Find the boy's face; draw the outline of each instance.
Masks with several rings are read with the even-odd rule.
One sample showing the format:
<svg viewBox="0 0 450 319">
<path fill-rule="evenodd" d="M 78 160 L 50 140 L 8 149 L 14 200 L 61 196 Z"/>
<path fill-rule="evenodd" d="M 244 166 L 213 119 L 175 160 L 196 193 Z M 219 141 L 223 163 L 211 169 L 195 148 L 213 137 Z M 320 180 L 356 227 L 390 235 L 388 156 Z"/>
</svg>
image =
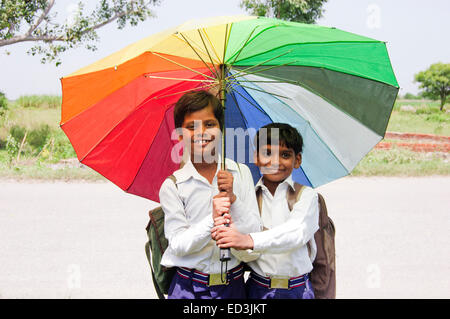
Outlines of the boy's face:
<svg viewBox="0 0 450 319">
<path fill-rule="evenodd" d="M 300 153 L 296 155 L 293 149 L 286 147 L 282 142 L 281 145 L 265 145 L 260 148 L 259 154 L 255 154 L 255 162 L 264 176 L 264 179 L 273 182 L 282 182 L 291 174 L 294 168 L 299 168 L 301 164 L 301 155 Z"/>
<path fill-rule="evenodd" d="M 215 116 L 212 105 L 208 105 L 208 106 L 200 110 L 187 114 L 186 115 L 182 124 L 183 135 L 178 138 L 185 141 L 185 146 L 190 149 L 191 159 L 194 162 L 206 162 L 211 163 L 215 157 L 216 148 L 221 136 L 220 124 Z"/>
</svg>

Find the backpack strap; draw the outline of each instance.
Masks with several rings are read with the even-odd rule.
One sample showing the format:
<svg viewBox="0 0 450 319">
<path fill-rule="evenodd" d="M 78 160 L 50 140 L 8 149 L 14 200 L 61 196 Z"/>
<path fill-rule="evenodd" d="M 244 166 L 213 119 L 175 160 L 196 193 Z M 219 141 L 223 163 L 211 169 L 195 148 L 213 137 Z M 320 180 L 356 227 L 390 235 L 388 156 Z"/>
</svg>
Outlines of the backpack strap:
<svg viewBox="0 0 450 319">
<path fill-rule="evenodd" d="M 287 196 L 287 200 L 288 206 L 290 211 L 292 211 L 293 207 L 294 206 L 296 202 L 298 202 L 304 189 L 305 189 L 305 186 L 297 183 L 294 183 L 294 189 L 293 189 L 290 187 L 288 187 Z"/>
<path fill-rule="evenodd" d="M 259 210 L 260 216 L 262 212 L 262 190 L 260 186 L 256 191 L 256 197 Z"/>
<path fill-rule="evenodd" d="M 256 191 L 256 197 L 258 205 L 258 207 L 260 215 L 261 217 L 262 211 L 262 199 L 263 201 L 262 194 L 262 189 L 260 186 Z M 265 231 L 269 229 L 263 226 L 263 231 Z"/>
<path fill-rule="evenodd" d="M 167 177 L 172 180 L 175 185 L 175 186 L 178 190 L 178 187 L 176 181 L 177 181 L 175 176 L 173 174 Z"/>
<path fill-rule="evenodd" d="M 173 175 L 171 175 L 167 177 L 171 180 L 172 180 L 175 185 L 175 186 L 178 190 L 178 187 L 176 181 L 177 181 L 175 176 Z M 148 225 L 146 229 L 148 231 L 149 226 L 152 221 L 153 215 L 152 217 L 151 213 L 153 210 L 152 208 L 149 212 L 149 214 L 150 220 Z"/>
<path fill-rule="evenodd" d="M 164 294 L 156 283 L 156 280 L 153 268 L 150 250 L 151 250 L 150 244 L 149 240 L 145 245 L 145 250 L 148 261 L 149 261 L 155 290 L 159 299 L 165 299 L 165 295 Z M 150 219 L 148 224 L 146 228 L 147 233 L 148 231 L 151 223 L 155 224 L 156 226 L 156 222 L 152 213 L 154 209 L 149 210 L 149 217 Z M 168 178 L 172 180 L 174 183 L 176 188 L 178 189 L 176 182 L 176 178 L 174 175 L 170 175 Z M 162 245 L 159 239 L 160 238 L 157 238 L 161 251 L 162 249 Z"/>
</svg>

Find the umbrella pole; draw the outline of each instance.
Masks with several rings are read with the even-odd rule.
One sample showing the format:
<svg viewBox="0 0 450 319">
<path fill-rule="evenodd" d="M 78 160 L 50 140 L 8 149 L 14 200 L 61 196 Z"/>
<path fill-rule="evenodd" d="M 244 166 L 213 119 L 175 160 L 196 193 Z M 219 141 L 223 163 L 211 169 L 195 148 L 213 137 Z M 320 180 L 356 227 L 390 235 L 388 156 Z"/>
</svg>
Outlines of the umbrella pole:
<svg viewBox="0 0 450 319">
<path fill-rule="evenodd" d="M 224 117 L 222 131 L 222 156 L 221 169 L 224 170 L 226 169 L 225 164 L 225 111 L 226 89 L 226 84 L 225 79 L 226 67 L 223 63 L 220 67 L 221 74 L 221 78 L 219 80 L 219 97 L 222 105 Z M 225 283 L 227 279 L 226 277 L 227 271 L 227 264 L 230 259 L 231 261 L 231 252 L 229 248 L 225 249 L 220 249 L 221 273 L 221 279 L 222 283 Z M 225 264 L 225 271 L 223 271 L 223 267 Z M 224 226 L 228 227 L 229 225 L 227 224 Z M 225 278 L 223 277 L 225 273 Z"/>
<path fill-rule="evenodd" d="M 222 134 L 222 155 L 223 159 L 221 165 L 221 169 L 225 171 L 225 117 L 225 110 L 226 94 L 225 69 L 226 68 L 224 64 L 223 64 L 221 65 L 220 66 L 220 71 L 221 77 L 219 81 L 219 98 L 222 106 L 224 117 L 223 121 Z"/>
</svg>

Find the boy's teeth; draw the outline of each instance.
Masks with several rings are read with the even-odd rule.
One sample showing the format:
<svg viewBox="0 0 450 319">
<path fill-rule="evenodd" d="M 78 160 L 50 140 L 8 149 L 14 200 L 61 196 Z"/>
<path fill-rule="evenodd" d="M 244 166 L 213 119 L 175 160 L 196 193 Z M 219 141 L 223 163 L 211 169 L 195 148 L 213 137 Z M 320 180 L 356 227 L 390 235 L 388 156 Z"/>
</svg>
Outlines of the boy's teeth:
<svg viewBox="0 0 450 319">
<path fill-rule="evenodd" d="M 198 140 L 194 141 L 194 143 L 201 143 L 210 142 L 210 140 Z"/>
</svg>

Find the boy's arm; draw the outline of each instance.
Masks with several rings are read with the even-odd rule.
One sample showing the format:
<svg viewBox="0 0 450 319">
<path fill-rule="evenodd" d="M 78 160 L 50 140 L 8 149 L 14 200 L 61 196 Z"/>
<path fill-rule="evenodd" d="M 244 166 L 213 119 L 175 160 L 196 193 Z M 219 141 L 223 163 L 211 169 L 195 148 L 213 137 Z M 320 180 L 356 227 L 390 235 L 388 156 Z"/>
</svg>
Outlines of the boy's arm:
<svg viewBox="0 0 450 319">
<path fill-rule="evenodd" d="M 178 195 L 177 189 L 173 181 L 167 179 L 162 185 L 159 194 L 161 206 L 165 214 L 165 218 L 164 231 L 169 243 L 169 247 L 174 254 L 178 256 L 185 256 L 199 251 L 209 243 L 210 239 L 210 232 L 213 225 L 213 220 L 212 215 L 208 215 L 199 222 L 194 225 L 188 223 L 186 217 L 183 203 Z"/>
<path fill-rule="evenodd" d="M 240 233 L 247 234 L 253 232 L 258 232 L 262 230 L 262 225 L 256 198 L 253 178 L 249 168 L 244 164 L 239 164 L 240 172 L 239 178 L 234 185 L 240 187 L 235 187 L 234 192 L 236 196 L 236 199 L 231 206 L 230 213 L 234 221 L 236 227 Z"/>
<path fill-rule="evenodd" d="M 281 253 L 305 245 L 314 235 L 319 228 L 318 222 L 319 218 L 318 194 L 311 188 L 306 188 L 303 192 L 299 201 L 294 206 L 289 218 L 286 222 L 266 231 L 256 233 L 256 232 L 250 234 L 254 243 L 254 252 Z M 272 212 L 274 215 L 278 212 Z"/>
</svg>

